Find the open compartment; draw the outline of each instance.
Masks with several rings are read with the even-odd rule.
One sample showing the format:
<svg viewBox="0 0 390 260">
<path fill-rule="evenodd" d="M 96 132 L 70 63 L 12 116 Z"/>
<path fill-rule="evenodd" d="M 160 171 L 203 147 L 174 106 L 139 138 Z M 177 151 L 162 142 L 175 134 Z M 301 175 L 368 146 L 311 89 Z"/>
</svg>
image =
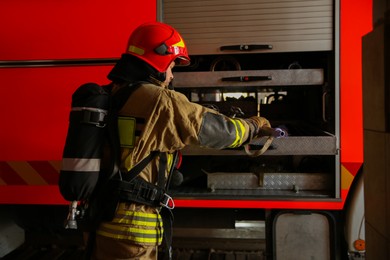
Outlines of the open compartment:
<svg viewBox="0 0 390 260">
<path fill-rule="evenodd" d="M 325 52 L 316 53 L 264 54 L 217 56 L 212 55 L 196 57 L 193 67 L 178 68 L 174 75 L 173 87 L 184 94 L 192 101 L 216 110 L 231 117 L 247 118 L 253 116 L 263 116 L 269 120 L 273 128 L 281 128 L 288 134 L 284 137 L 275 138 L 264 154 L 259 157 L 249 157 L 244 148 L 216 150 L 189 146 L 182 150 L 183 158 L 181 172 L 183 181 L 171 189 L 172 195 L 177 198 L 190 199 L 303 199 L 337 199 L 339 195 L 339 171 L 336 166 L 338 158 L 338 142 L 335 131 L 335 86 L 328 83 L 334 81 L 329 70 L 332 54 Z M 267 137 L 253 140 L 249 145 L 251 153 L 260 150 L 266 145 Z"/>
</svg>

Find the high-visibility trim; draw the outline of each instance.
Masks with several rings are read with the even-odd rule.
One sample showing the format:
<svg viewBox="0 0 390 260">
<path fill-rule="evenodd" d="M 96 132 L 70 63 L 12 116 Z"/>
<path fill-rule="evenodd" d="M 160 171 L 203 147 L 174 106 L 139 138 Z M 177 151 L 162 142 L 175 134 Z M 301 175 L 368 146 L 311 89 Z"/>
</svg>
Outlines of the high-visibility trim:
<svg viewBox="0 0 390 260">
<path fill-rule="evenodd" d="M 128 240 L 139 243 L 156 244 L 160 244 L 163 238 L 162 233 L 163 235 L 163 229 L 145 229 L 127 226 L 121 226 L 114 224 L 106 223 L 102 223 L 99 228 L 97 232 L 99 235 L 116 239 L 121 239 Z"/>
<path fill-rule="evenodd" d="M 150 244 L 156 245 L 161 243 L 162 239 L 163 229 L 163 222 L 160 214 L 156 213 L 152 213 L 136 211 L 127 209 L 124 203 L 120 203 L 116 212 L 115 218 L 110 222 L 103 222 L 98 229 L 97 234 L 108 237 L 116 239 L 120 239 L 129 240 L 137 243 Z"/>
<path fill-rule="evenodd" d="M 139 217 L 152 218 L 157 219 L 157 218 L 161 219 L 160 215 L 155 213 L 150 213 L 140 212 L 132 211 L 119 208 L 117 212 L 119 214 L 130 216 L 135 216 Z"/>
<path fill-rule="evenodd" d="M 353 181 L 354 177 L 347 168 L 343 165 L 341 165 L 341 188 L 344 189 L 349 189 Z"/>
<path fill-rule="evenodd" d="M 130 52 L 140 55 L 144 55 L 145 51 L 145 50 L 136 46 L 132 45 L 130 45 L 128 49 L 128 52 Z"/>
<path fill-rule="evenodd" d="M 167 156 L 167 168 L 170 169 L 171 169 L 172 165 L 173 167 L 172 163 L 173 165 L 174 154 L 168 153 Z"/>
<path fill-rule="evenodd" d="M 75 171 L 76 168 L 78 170 L 76 171 L 85 172 L 98 172 L 100 169 L 100 159 L 88 158 L 87 159 L 83 158 L 63 158 L 62 163 L 62 170 L 65 171 Z"/>
<path fill-rule="evenodd" d="M 146 237 L 152 237 L 161 232 L 158 232 L 154 229 L 145 229 L 127 226 L 118 225 L 116 224 L 106 223 L 102 223 L 99 229 L 103 228 L 104 229 L 110 229 L 111 231 L 118 232 L 118 233 L 121 232 L 141 234 Z"/>
<path fill-rule="evenodd" d="M 152 221 L 147 219 L 136 217 L 135 217 L 130 219 L 128 218 L 115 218 L 111 221 L 114 223 L 125 224 L 133 224 L 139 226 L 154 227 L 158 227 L 163 228 L 162 221 L 160 222 Z"/>
<path fill-rule="evenodd" d="M 138 212 L 121 210 L 117 210 L 117 217 L 115 217 L 112 221 L 113 223 L 128 224 L 132 224 L 141 226 L 154 227 L 158 227 L 162 228 L 162 219 L 160 215 L 157 214 Z"/>
<path fill-rule="evenodd" d="M 108 111 L 107 110 L 93 107 L 73 107 L 72 106 L 71 111 L 83 111 L 85 110 L 93 112 L 102 113 L 105 115 L 107 115 Z"/>
<path fill-rule="evenodd" d="M 233 148 L 240 146 L 243 142 L 243 139 L 245 131 L 245 127 L 240 120 L 230 119 L 230 120 L 233 124 L 236 130 L 236 137 L 233 143 L 228 147 Z"/>
<path fill-rule="evenodd" d="M 179 36 L 180 40 L 180 41 L 176 43 L 171 45 L 172 46 L 184 48 L 186 47 L 184 42 L 182 38 L 180 37 Z M 177 54 L 179 53 L 174 53 Z"/>
<path fill-rule="evenodd" d="M 133 148 L 135 143 L 135 141 L 136 119 L 132 117 L 127 117 L 122 116 L 118 117 L 118 128 L 119 132 L 120 146 L 122 147 L 129 148 Z"/>
<path fill-rule="evenodd" d="M 227 119 L 223 115 L 206 112 L 203 116 L 203 120 L 201 128 L 198 135 L 199 142 L 201 146 L 212 148 L 220 149 L 230 147 L 234 143 L 237 138 L 237 130 L 235 125 L 232 121 Z M 220 133 L 224 133 L 223 135 Z"/>
</svg>

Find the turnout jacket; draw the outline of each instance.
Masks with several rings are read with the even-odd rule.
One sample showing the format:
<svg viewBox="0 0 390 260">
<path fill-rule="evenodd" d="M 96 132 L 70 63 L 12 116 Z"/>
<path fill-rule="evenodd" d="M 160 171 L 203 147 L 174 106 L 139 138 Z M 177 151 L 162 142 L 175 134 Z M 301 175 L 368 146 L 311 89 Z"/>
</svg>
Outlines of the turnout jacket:
<svg viewBox="0 0 390 260">
<path fill-rule="evenodd" d="M 120 168 L 124 171 L 128 171 L 153 151 L 158 151 L 172 155 L 172 153 L 189 145 L 195 145 L 203 147 L 219 149 L 237 147 L 248 141 L 253 131 L 252 126 L 243 119 L 227 117 L 213 110 L 189 101 L 186 96 L 178 92 L 150 83 L 142 83 L 130 96 L 119 112 L 119 121 L 128 119 L 135 124 L 123 124 L 129 129 L 120 129 L 121 143 L 121 163 Z M 146 245 L 159 245 L 162 240 L 163 229 L 161 217 L 158 209 L 152 207 L 131 202 L 120 202 L 112 222 L 103 222 L 97 230 L 97 234 L 108 237 L 123 240 L 127 240 L 131 243 Z M 139 175 L 142 179 L 156 184 L 159 165 L 159 157 L 155 157 L 152 162 L 147 165 Z M 128 139 L 131 135 L 135 136 L 132 146 L 123 144 L 121 140 Z M 168 159 L 168 166 L 166 170 L 167 175 L 171 166 Z"/>
</svg>

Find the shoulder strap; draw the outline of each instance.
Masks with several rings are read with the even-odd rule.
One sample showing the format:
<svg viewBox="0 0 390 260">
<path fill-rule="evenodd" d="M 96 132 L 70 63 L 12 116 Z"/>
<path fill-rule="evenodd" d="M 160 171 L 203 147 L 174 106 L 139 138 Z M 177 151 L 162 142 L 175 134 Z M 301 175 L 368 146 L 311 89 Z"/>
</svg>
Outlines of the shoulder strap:
<svg viewBox="0 0 390 260">
<path fill-rule="evenodd" d="M 165 153 L 161 153 L 160 156 L 159 166 L 158 173 L 157 186 L 163 189 L 166 188 L 164 187 L 166 182 L 165 173 L 167 166 L 167 154 Z"/>
<path fill-rule="evenodd" d="M 130 182 L 139 175 L 142 170 L 157 156 L 162 154 L 160 160 L 158 182 L 159 186 L 163 188 L 163 183 L 165 182 L 164 175 L 165 170 L 167 162 L 165 153 L 161 153 L 158 151 L 152 151 L 151 153 L 135 166 L 128 172 L 124 174 L 122 172 L 122 179 L 126 181 Z M 112 102 L 115 113 L 115 122 L 119 110 L 123 107 L 130 95 L 140 86 L 141 86 L 142 82 L 137 82 L 131 83 L 129 85 L 118 90 L 113 96 Z M 117 154 L 114 158 L 117 158 L 118 162 L 120 161 L 120 146 L 119 141 L 117 141 L 115 150 Z M 119 140 L 118 138 L 115 140 Z"/>
<path fill-rule="evenodd" d="M 131 83 L 127 86 L 124 87 L 120 89 L 113 95 L 113 100 L 112 100 L 117 116 L 117 113 L 124 105 L 128 99 L 131 94 L 139 87 L 141 86 L 142 82 L 134 82 L 136 83 Z M 139 175 L 142 170 L 158 155 L 161 153 L 158 151 L 152 151 L 151 153 L 135 166 L 128 172 L 122 175 L 122 179 L 126 181 L 130 182 Z M 117 151 L 119 156 L 115 157 L 120 161 L 120 144 L 118 143 L 115 145 L 118 147 Z"/>
<path fill-rule="evenodd" d="M 151 161 L 154 158 L 161 152 L 157 151 L 152 151 L 151 153 L 135 166 L 127 173 L 123 176 L 122 177 L 124 181 L 130 182 L 139 175 L 139 174 Z"/>
<path fill-rule="evenodd" d="M 108 128 L 108 135 L 109 143 L 111 147 L 111 160 L 109 169 L 109 174 L 106 179 L 108 180 L 115 176 L 118 172 L 118 166 L 120 163 L 120 146 L 118 130 L 117 122 L 118 114 L 119 110 L 123 107 L 125 103 L 133 92 L 141 85 L 141 82 L 137 82 L 135 83 L 130 83 L 117 91 L 116 93 L 112 95 L 110 101 L 109 110 L 107 122 Z"/>
</svg>

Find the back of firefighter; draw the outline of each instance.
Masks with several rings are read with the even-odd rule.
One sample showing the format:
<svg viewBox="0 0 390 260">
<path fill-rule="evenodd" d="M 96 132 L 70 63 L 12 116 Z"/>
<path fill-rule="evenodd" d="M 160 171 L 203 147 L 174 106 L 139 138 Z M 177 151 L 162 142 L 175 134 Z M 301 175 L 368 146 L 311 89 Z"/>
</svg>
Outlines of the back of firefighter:
<svg viewBox="0 0 390 260">
<path fill-rule="evenodd" d="M 118 124 L 121 140 L 121 154 L 120 171 L 124 175 L 152 152 L 158 151 L 159 155 L 154 157 L 140 173 L 138 176 L 149 183 L 156 184 L 160 181 L 158 176 L 162 170 L 166 181 L 173 161 L 173 154 L 188 145 L 196 145 L 204 147 L 219 149 L 238 147 L 248 142 L 258 134 L 258 130 L 263 126 L 270 126 L 266 118 L 254 117 L 248 119 L 230 118 L 190 101 L 182 94 L 170 89 L 169 84 L 173 78 L 172 70 L 175 65 L 188 65 L 190 61 L 185 43 L 179 33 L 172 27 L 162 23 L 154 22 L 141 25 L 130 36 L 126 52 L 121 57 L 108 76 L 112 83 L 112 94 L 119 93 L 122 88 L 136 86 L 136 88 L 124 103 L 119 111 L 119 118 L 123 123 Z M 92 255 L 92 259 L 157 259 L 158 251 L 158 246 L 162 244 L 164 231 L 163 222 L 160 210 L 166 206 L 172 206 L 172 201 L 166 201 L 159 206 L 154 206 L 132 201 L 121 200 L 117 205 L 114 217 L 111 221 L 102 222 L 96 231 L 96 237 Z"/>
</svg>

